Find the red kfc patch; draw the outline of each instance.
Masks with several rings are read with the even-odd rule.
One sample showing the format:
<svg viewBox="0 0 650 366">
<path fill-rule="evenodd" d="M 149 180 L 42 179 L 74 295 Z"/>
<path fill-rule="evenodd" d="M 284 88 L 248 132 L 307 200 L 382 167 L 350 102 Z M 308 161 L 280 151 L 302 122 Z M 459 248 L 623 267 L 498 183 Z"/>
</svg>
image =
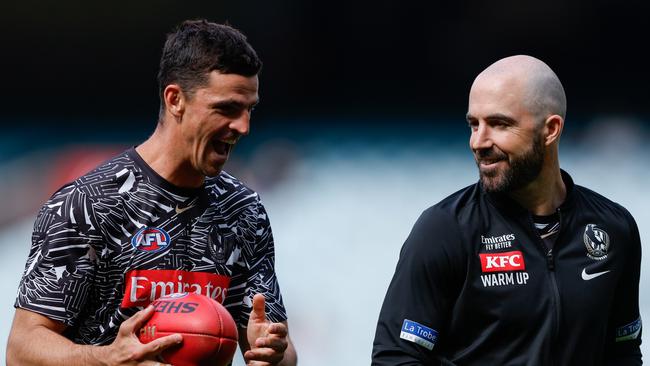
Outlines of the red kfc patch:
<svg viewBox="0 0 650 366">
<path fill-rule="evenodd" d="M 525 263 L 523 255 L 521 251 L 508 251 L 510 252 L 494 253 L 481 253 L 479 254 L 481 262 L 482 272 L 495 272 L 516 271 L 525 270 Z"/>
</svg>

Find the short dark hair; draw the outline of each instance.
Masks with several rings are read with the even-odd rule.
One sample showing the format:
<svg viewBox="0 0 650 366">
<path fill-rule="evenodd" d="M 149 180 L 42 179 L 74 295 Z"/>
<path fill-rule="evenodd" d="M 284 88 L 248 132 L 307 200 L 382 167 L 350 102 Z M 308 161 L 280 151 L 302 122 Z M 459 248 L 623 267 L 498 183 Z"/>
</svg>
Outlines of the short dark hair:
<svg viewBox="0 0 650 366">
<path fill-rule="evenodd" d="M 216 70 L 222 73 L 231 73 L 246 76 L 253 76 L 259 73 L 262 63 L 255 51 L 240 31 L 228 25 L 219 24 L 203 20 L 188 20 L 183 22 L 175 28 L 173 32 L 168 34 L 161 56 L 158 75 L 159 93 L 161 103 L 160 112 L 164 110 L 164 101 L 163 92 L 167 85 L 177 83 L 190 98 L 197 88 L 206 85 L 208 81 L 208 74 L 212 71 Z"/>
</svg>

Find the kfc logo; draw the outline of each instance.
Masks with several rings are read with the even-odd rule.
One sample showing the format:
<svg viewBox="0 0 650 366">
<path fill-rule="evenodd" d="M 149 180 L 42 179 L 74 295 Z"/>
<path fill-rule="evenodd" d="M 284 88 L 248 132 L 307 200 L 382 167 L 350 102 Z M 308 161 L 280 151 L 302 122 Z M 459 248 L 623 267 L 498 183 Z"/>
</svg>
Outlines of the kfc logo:
<svg viewBox="0 0 650 366">
<path fill-rule="evenodd" d="M 483 253 L 479 254 L 482 268 L 482 272 L 495 272 L 514 271 L 525 270 L 525 264 L 522 252 L 520 251 L 509 251 L 511 252 L 495 253 Z"/>
</svg>

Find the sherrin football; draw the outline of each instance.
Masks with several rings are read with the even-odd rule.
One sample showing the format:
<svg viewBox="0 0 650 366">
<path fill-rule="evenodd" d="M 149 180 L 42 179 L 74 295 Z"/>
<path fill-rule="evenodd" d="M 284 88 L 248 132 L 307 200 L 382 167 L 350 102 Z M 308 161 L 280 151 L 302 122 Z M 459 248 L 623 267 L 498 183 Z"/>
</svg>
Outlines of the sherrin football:
<svg viewBox="0 0 650 366">
<path fill-rule="evenodd" d="M 184 341 L 178 346 L 172 346 L 161 353 L 162 361 L 178 366 L 226 366 L 231 362 L 237 347 L 238 334 L 236 324 L 229 312 L 218 302 L 206 296 L 193 293 L 178 293 L 160 298 L 153 302 L 155 312 L 140 331 L 139 338 L 142 343 L 147 343 L 164 336 L 177 333 L 182 335 Z"/>
</svg>

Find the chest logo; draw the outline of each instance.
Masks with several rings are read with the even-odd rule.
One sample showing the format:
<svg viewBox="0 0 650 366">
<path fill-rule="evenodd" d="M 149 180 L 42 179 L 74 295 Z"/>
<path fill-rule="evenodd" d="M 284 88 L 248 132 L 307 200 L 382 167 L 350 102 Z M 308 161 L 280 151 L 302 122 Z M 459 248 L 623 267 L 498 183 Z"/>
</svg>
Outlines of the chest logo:
<svg viewBox="0 0 650 366">
<path fill-rule="evenodd" d="M 177 270 L 143 270 L 137 269 L 128 271 L 125 275 L 124 293 L 121 305 L 122 308 L 129 308 L 139 306 L 146 306 L 155 300 L 161 297 L 172 296 L 176 298 L 182 297 L 184 295 L 171 295 L 175 293 L 181 293 L 192 292 L 207 296 L 221 303 L 225 300 L 230 282 L 230 277 L 208 272 L 196 272 Z"/>
<path fill-rule="evenodd" d="M 508 251 L 510 252 L 494 253 L 479 253 L 483 273 L 490 272 L 497 272 L 516 271 L 525 270 L 525 264 L 522 252 L 520 251 Z"/>
<path fill-rule="evenodd" d="M 587 256 L 592 259 L 597 260 L 602 260 L 606 258 L 607 254 L 610 244 L 610 239 L 608 234 L 603 230 L 599 228 L 594 224 L 587 224 L 583 236 L 583 240 L 588 253 Z"/>
<path fill-rule="evenodd" d="M 137 232 L 132 238 L 131 243 L 134 248 L 141 251 L 152 252 L 156 252 L 167 248 L 171 242 L 169 234 L 162 229 L 154 227 L 144 227 Z"/>
<path fill-rule="evenodd" d="M 179 215 L 188 210 L 194 207 L 194 205 L 189 205 L 185 207 L 181 207 L 178 205 L 176 205 L 175 210 L 176 214 Z"/>
<path fill-rule="evenodd" d="M 214 259 L 216 263 L 221 264 L 226 264 L 226 262 L 235 248 L 236 236 L 234 232 L 228 232 L 223 234 L 220 234 L 216 227 L 213 227 L 209 234 L 208 239 L 208 251 L 210 256 Z"/>
<path fill-rule="evenodd" d="M 507 234 L 498 236 L 487 236 L 481 235 L 481 242 L 485 247 L 485 249 L 489 251 L 494 250 L 499 250 L 511 248 L 513 245 L 513 243 L 516 238 L 514 234 L 510 233 L 511 234 Z"/>
<path fill-rule="evenodd" d="M 586 281 L 588 281 L 610 272 L 610 270 L 608 270 L 600 272 L 593 273 L 591 274 L 587 273 L 585 268 L 583 268 L 581 275 L 582 279 Z"/>
</svg>

